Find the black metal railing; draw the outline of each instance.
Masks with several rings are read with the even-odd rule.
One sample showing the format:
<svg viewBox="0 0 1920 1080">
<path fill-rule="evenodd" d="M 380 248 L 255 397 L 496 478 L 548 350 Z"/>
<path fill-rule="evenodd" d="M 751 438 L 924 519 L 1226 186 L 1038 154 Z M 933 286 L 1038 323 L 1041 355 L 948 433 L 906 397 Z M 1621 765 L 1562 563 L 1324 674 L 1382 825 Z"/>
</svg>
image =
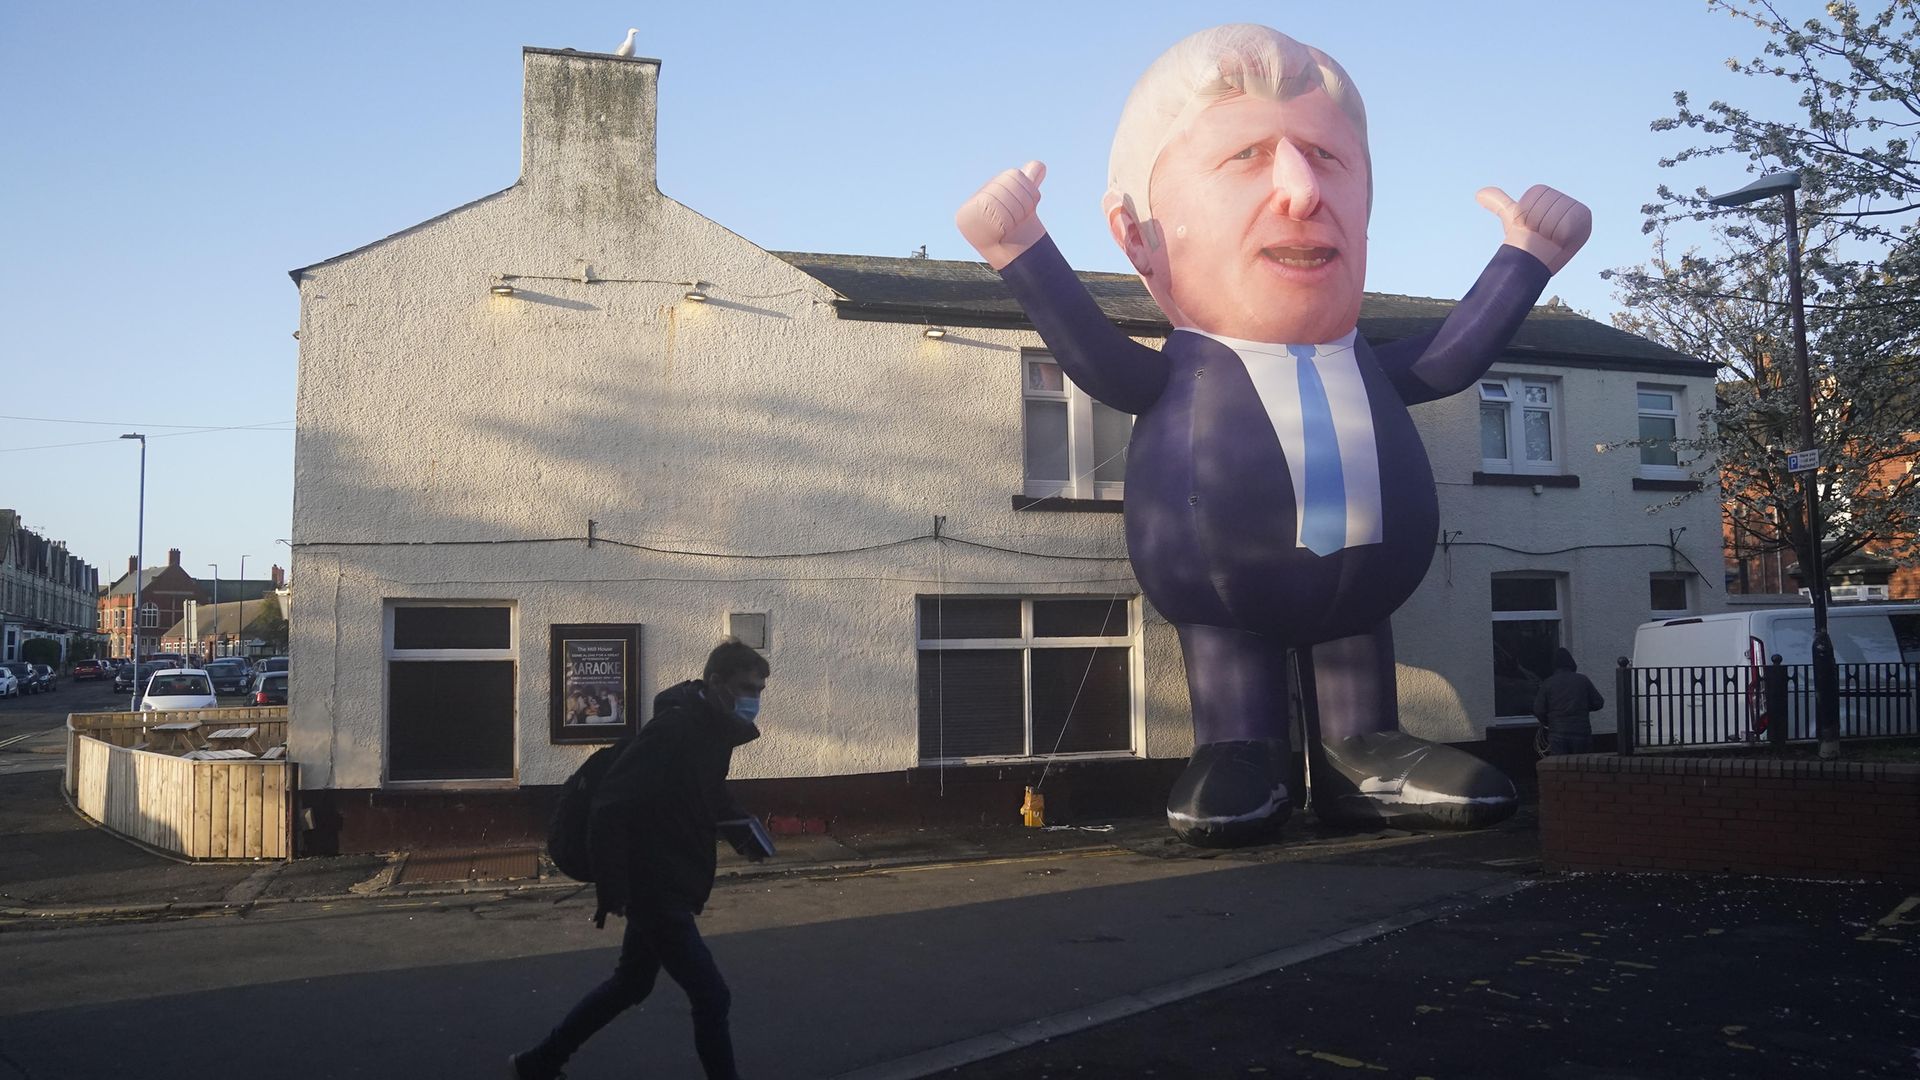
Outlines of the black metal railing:
<svg viewBox="0 0 1920 1080">
<path fill-rule="evenodd" d="M 1619 753 L 1768 742 L 1776 745 L 1816 739 L 1812 664 L 1786 665 L 1775 655 L 1767 665 L 1633 667 L 1622 657 L 1616 671 L 1615 698 Z M 1844 739 L 1920 735 L 1920 663 L 1856 663 L 1838 665 L 1840 734 Z"/>
</svg>

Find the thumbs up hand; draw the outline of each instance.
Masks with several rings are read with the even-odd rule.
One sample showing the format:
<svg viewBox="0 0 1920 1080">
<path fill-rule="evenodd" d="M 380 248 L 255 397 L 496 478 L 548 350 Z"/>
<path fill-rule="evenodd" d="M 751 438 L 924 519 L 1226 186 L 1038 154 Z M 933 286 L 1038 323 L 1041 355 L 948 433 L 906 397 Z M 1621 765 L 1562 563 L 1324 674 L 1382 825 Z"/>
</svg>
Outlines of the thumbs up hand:
<svg viewBox="0 0 1920 1080">
<path fill-rule="evenodd" d="M 1589 208 L 1575 199 L 1545 185 L 1533 185 L 1517 202 L 1498 187 L 1483 188 L 1475 195 L 1479 204 L 1500 217 L 1505 229 L 1504 242 L 1534 255 L 1554 274 L 1563 268 L 1585 243 L 1591 234 L 1592 218 Z"/>
<path fill-rule="evenodd" d="M 1046 166 L 1038 161 L 1031 161 L 1019 169 L 1009 169 L 996 176 L 965 202 L 956 214 L 956 223 L 962 235 L 995 271 L 1004 268 L 1045 236 L 1046 232 L 1036 213 Z"/>
</svg>

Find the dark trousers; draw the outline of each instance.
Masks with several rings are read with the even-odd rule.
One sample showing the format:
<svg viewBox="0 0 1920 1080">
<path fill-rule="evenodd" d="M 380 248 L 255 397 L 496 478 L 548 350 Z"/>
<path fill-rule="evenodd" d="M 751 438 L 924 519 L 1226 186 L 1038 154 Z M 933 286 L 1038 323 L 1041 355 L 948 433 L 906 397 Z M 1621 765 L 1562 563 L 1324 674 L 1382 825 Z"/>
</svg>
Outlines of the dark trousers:
<svg viewBox="0 0 1920 1080">
<path fill-rule="evenodd" d="M 1548 756 L 1557 756 L 1571 754 L 1584 754 L 1591 752 L 1592 738 L 1591 733 L 1566 734 L 1549 732 Z"/>
<path fill-rule="evenodd" d="M 730 991 L 700 934 L 692 912 L 629 909 L 621 954 L 613 975 L 586 995 L 529 1056 L 548 1067 L 557 1069 L 593 1035 L 627 1009 L 641 1003 L 652 990 L 661 969 L 678 983 L 690 999 L 697 1053 L 709 1080 L 735 1080 L 737 1074 L 729 1027 Z"/>
</svg>

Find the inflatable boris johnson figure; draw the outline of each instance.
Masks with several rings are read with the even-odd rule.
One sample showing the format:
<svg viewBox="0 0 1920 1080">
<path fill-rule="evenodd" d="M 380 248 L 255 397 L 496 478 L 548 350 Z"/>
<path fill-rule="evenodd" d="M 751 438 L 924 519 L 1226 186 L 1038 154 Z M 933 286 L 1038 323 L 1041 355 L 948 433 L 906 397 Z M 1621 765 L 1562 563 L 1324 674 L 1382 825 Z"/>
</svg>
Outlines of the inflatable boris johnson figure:
<svg viewBox="0 0 1920 1080">
<path fill-rule="evenodd" d="M 1066 374 L 1097 400 L 1136 416 L 1127 459 L 1125 524 L 1131 560 L 1147 599 L 1178 628 L 1194 721 L 1195 752 L 1169 797 L 1169 825 L 1191 843 L 1229 846 L 1269 839 L 1288 814 L 1289 652 L 1295 652 L 1318 724 L 1319 752 L 1310 755 L 1313 805 L 1323 821 L 1474 828 L 1504 820 L 1517 806 L 1511 781 L 1473 756 L 1399 731 L 1391 616 L 1427 572 L 1439 524 L 1433 475 L 1407 408 L 1471 388 L 1509 341 L 1548 281 L 1587 240 L 1592 221 L 1585 205 L 1539 185 L 1517 201 L 1491 187 L 1477 201 L 1498 216 L 1505 238 L 1471 290 L 1436 332 L 1375 347 L 1355 334 L 1362 301 L 1372 184 L 1364 105 L 1344 70 L 1328 56 L 1263 26 L 1229 25 L 1191 35 L 1156 60 L 1132 91 L 1114 139 L 1105 209 L 1110 231 L 1175 329 L 1159 350 L 1134 342 L 1107 321 L 1052 243 L 1036 213 L 1045 168 L 1037 161 L 992 179 L 956 215 L 961 233 L 1006 280 Z"/>
</svg>

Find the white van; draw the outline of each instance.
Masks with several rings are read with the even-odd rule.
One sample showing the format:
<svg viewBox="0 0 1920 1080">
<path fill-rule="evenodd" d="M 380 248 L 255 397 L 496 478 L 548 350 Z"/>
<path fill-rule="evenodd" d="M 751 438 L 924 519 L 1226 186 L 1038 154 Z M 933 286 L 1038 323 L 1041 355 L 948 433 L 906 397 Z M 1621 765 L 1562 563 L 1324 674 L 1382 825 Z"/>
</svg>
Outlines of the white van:
<svg viewBox="0 0 1920 1080">
<path fill-rule="evenodd" d="M 1813 611 L 1810 606 L 1739 611 L 1650 622 L 1637 628 L 1633 649 L 1639 729 L 1649 745 L 1693 745 L 1741 741 L 1764 733 L 1771 719 L 1766 715 L 1761 669 L 1777 654 L 1790 669 L 1812 663 Z M 1828 608 L 1828 629 L 1841 670 L 1841 731 L 1844 736 L 1916 733 L 1915 664 L 1920 664 L 1920 604 L 1845 605 Z M 1812 686 L 1795 671 L 1789 688 L 1788 739 L 1803 739 L 1813 735 Z"/>
</svg>

